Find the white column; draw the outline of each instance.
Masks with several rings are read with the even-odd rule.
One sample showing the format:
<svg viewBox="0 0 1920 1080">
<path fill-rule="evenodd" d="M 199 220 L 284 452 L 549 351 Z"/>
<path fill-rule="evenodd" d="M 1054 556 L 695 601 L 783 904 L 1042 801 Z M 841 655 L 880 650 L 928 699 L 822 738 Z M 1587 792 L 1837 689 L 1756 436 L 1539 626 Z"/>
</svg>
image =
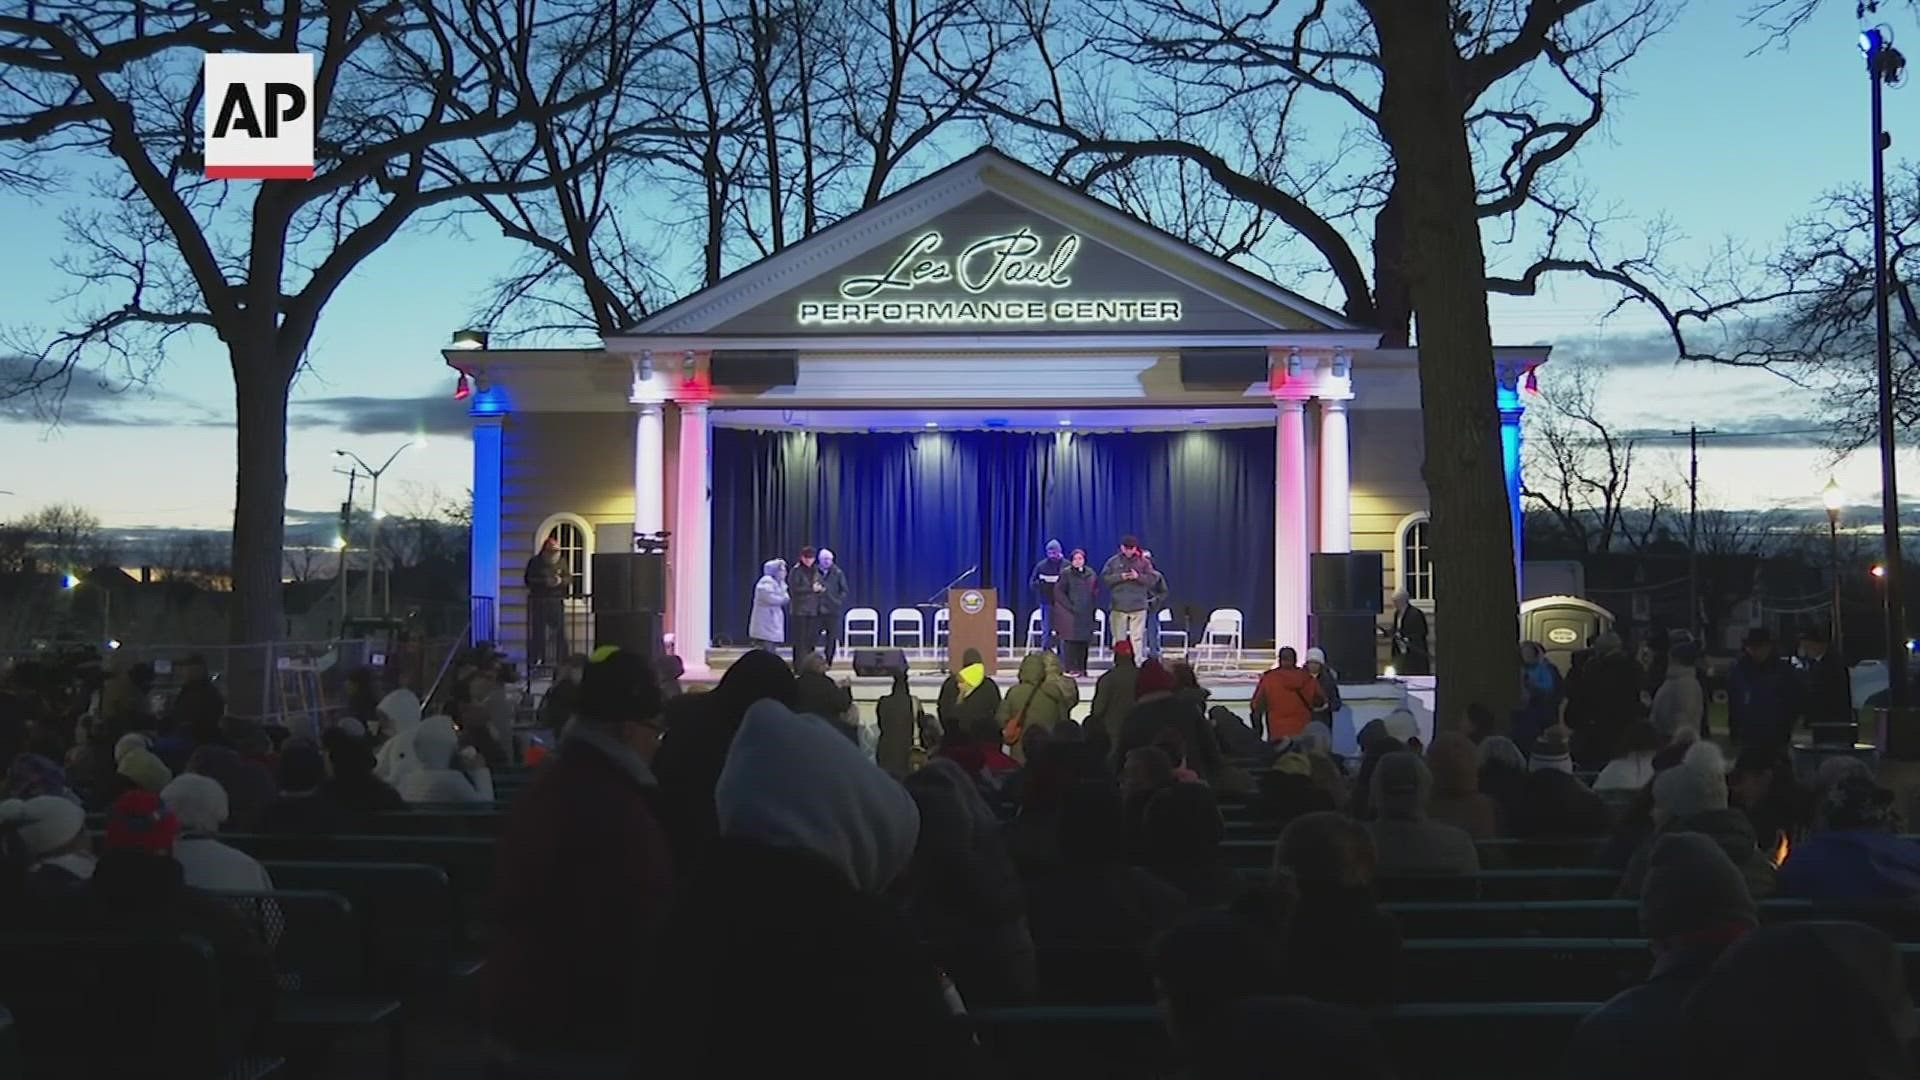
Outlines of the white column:
<svg viewBox="0 0 1920 1080">
<path fill-rule="evenodd" d="M 675 572 L 675 627 L 676 651 L 689 675 L 708 674 L 707 649 L 710 643 L 711 565 L 711 469 L 708 430 L 708 404 L 704 401 L 683 401 L 678 404 L 680 418 L 677 463 L 678 471 L 676 529 L 668 547 Z"/>
<path fill-rule="evenodd" d="M 1309 568 L 1307 527 L 1306 442 L 1303 400 L 1293 399 L 1277 400 L 1275 531 L 1275 624 L 1276 648 L 1291 646 L 1302 651 L 1307 645 Z"/>
<path fill-rule="evenodd" d="M 634 488 L 635 504 L 633 526 L 635 533 L 657 534 L 665 527 L 664 488 L 664 430 L 663 407 L 658 401 L 636 402 L 636 437 L 634 457 Z"/>
<path fill-rule="evenodd" d="M 473 467 L 470 561 L 471 632 L 475 639 L 498 641 L 501 625 L 498 608 L 502 581 L 502 538 L 503 414 L 475 415 L 472 435 Z"/>
<path fill-rule="evenodd" d="M 1320 507 L 1320 552 L 1343 553 L 1351 551 L 1351 476 L 1347 400 L 1323 397 L 1320 401 L 1319 485 Z"/>
</svg>

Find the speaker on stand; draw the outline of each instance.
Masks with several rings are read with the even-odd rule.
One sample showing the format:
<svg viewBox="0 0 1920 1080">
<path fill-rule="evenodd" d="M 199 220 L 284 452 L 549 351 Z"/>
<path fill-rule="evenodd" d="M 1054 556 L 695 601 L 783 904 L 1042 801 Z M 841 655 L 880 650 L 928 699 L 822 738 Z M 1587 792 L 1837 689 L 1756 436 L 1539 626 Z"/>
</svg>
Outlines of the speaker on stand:
<svg viewBox="0 0 1920 1080">
<path fill-rule="evenodd" d="M 1354 552 L 1346 553 L 1317 553 L 1310 556 L 1310 597 L 1318 647 L 1326 654 L 1327 661 L 1343 682 L 1370 682 L 1378 677 L 1377 618 L 1384 609 L 1383 585 L 1384 569 L 1383 555 L 1378 552 Z"/>
<path fill-rule="evenodd" d="M 594 589 L 591 599 L 595 647 L 611 645 L 652 658 L 663 656 L 662 619 L 664 607 L 667 534 L 636 534 L 635 552 L 595 554 L 592 559 Z"/>
</svg>

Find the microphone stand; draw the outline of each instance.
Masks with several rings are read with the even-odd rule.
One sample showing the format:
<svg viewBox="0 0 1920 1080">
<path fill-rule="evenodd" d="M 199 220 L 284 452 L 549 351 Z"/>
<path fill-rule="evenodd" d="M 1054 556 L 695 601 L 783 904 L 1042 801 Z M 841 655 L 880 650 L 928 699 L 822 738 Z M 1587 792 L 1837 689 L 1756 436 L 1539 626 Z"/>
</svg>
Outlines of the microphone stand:
<svg viewBox="0 0 1920 1080">
<path fill-rule="evenodd" d="M 957 575 L 946 584 L 939 588 L 925 600 L 915 606 L 922 607 L 937 607 L 944 603 L 945 594 L 952 588 L 970 576 L 978 572 L 979 565 L 975 564 Z"/>
</svg>

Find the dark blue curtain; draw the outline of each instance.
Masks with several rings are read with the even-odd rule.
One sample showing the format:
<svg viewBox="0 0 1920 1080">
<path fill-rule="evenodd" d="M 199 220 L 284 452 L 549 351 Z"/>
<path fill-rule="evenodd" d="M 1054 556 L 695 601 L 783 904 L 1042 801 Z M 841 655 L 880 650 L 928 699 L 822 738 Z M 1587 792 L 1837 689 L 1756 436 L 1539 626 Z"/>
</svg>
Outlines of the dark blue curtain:
<svg viewBox="0 0 1920 1080">
<path fill-rule="evenodd" d="M 802 544 L 830 547 L 850 578 L 853 605 L 887 609 L 925 601 L 960 572 L 979 564 L 979 582 L 999 588 L 1002 605 L 1016 610 L 1022 634 L 1034 601 L 1024 583 L 1049 538 L 1086 549 L 1096 570 L 1128 532 L 1139 536 L 1169 580 L 1174 619 L 1195 625 L 1217 606 L 1243 609 L 1252 636 L 1273 621 L 1274 430 L 1258 428 L 1084 434 L 983 431 L 904 433 L 825 433 L 715 428 L 713 439 L 713 626 L 717 641 L 743 642 L 754 583 L 766 558 L 785 557 L 791 564 Z"/>
</svg>

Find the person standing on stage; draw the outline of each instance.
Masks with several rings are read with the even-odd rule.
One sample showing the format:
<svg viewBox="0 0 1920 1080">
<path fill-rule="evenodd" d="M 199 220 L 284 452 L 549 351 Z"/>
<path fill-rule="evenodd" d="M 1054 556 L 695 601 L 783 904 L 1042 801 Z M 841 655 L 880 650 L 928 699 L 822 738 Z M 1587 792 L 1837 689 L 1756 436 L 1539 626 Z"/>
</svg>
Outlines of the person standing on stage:
<svg viewBox="0 0 1920 1080">
<path fill-rule="evenodd" d="M 1082 676 L 1086 674 L 1089 645 L 1094 628 L 1094 617 L 1099 581 L 1088 565 L 1085 549 L 1076 548 L 1060 572 L 1058 581 L 1054 585 L 1048 610 L 1052 633 L 1060 644 L 1063 670 L 1070 676 Z"/>
<path fill-rule="evenodd" d="M 567 589 L 567 568 L 562 559 L 557 538 L 550 534 L 526 566 L 523 579 L 527 591 L 531 624 L 528 642 L 527 660 L 529 667 L 557 664 L 568 654 L 564 620 L 564 601 Z"/>
<path fill-rule="evenodd" d="M 753 647 L 769 652 L 777 652 L 777 646 L 786 638 L 786 611 L 790 597 L 787 581 L 787 563 L 782 559 L 773 559 L 763 563 L 763 575 L 756 584 L 750 621 L 749 636 Z"/>
<path fill-rule="evenodd" d="M 1123 638 L 1130 640 L 1136 657 L 1145 652 L 1148 600 L 1160 582 L 1160 576 L 1143 552 L 1136 536 L 1128 535 L 1121 538 L 1119 551 L 1107 561 L 1100 576 L 1110 596 L 1110 630 L 1112 641 L 1116 643 Z"/>
<path fill-rule="evenodd" d="M 823 641 L 823 653 L 826 664 L 831 667 L 835 658 L 842 627 L 841 619 L 847 603 L 850 587 L 844 570 L 837 565 L 834 553 L 823 546 L 818 553 L 818 569 L 823 590 L 820 594 L 820 635 Z"/>
<path fill-rule="evenodd" d="M 1407 590 L 1396 590 L 1393 597 L 1394 617 L 1391 630 L 1392 654 L 1395 671 L 1400 676 L 1431 674 L 1431 659 L 1428 623 L 1424 612 L 1412 604 Z"/>
<path fill-rule="evenodd" d="M 793 659 L 796 668 L 802 657 L 818 648 L 820 635 L 820 618 L 825 590 L 824 573 L 816 561 L 816 550 L 811 545 L 800 548 L 797 564 L 792 567 L 788 582 L 791 599 L 792 631 L 791 638 Z"/>
<path fill-rule="evenodd" d="M 1056 587 L 1065 565 L 1062 544 L 1056 539 L 1048 541 L 1045 548 L 1045 557 L 1036 564 L 1030 576 L 1029 583 L 1040 619 L 1040 635 L 1038 649 L 1051 650 L 1056 648 L 1051 612 Z"/>
<path fill-rule="evenodd" d="M 1167 606 L 1168 586 L 1164 575 L 1156 570 L 1156 581 L 1154 587 L 1149 590 L 1148 603 L 1146 610 L 1145 639 L 1147 655 L 1158 658 L 1161 654 L 1161 627 L 1158 614 Z M 1152 565 L 1153 556 L 1150 550 L 1142 549 L 1142 556 Z"/>
</svg>

